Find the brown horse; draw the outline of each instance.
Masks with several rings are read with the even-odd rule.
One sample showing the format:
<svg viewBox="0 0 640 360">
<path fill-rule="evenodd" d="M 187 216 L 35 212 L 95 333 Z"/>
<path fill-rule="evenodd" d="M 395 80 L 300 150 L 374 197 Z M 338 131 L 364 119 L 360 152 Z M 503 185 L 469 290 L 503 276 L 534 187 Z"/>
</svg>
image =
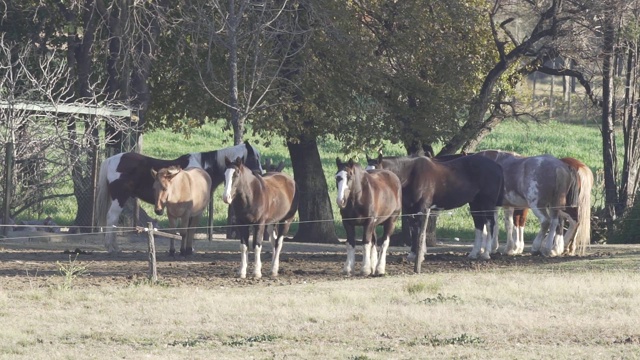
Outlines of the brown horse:
<svg viewBox="0 0 640 360">
<path fill-rule="evenodd" d="M 188 168 L 183 170 L 178 166 L 172 166 L 156 171 L 151 168 L 151 174 L 154 179 L 153 187 L 155 200 L 155 211 L 156 215 L 162 215 L 166 207 L 170 228 L 175 229 L 179 219 L 180 227 L 181 242 L 180 255 L 192 255 L 194 233 L 203 212 L 207 207 L 210 201 L 211 179 L 207 172 L 200 168 Z M 170 239 L 170 255 L 175 254 L 174 239 Z"/>
<path fill-rule="evenodd" d="M 366 276 L 372 274 L 384 275 L 386 266 L 386 255 L 390 240 L 390 236 L 393 232 L 396 220 L 400 214 L 402 207 L 401 182 L 395 174 L 386 170 L 377 170 L 365 171 L 351 159 L 346 163 L 341 162 L 339 158 L 336 158 L 337 171 L 336 178 L 338 192 L 337 201 L 347 235 L 347 259 L 344 269 L 345 274 L 350 275 L 354 273 L 355 261 L 355 226 L 363 226 L 363 259 L 362 274 Z M 375 231 L 376 226 L 383 224 L 383 241 L 378 254 Z"/>
<path fill-rule="evenodd" d="M 279 258 L 283 243 L 284 237 L 287 233 L 298 208 L 298 195 L 295 182 L 291 176 L 284 173 L 272 172 L 261 175 L 253 173 L 250 169 L 245 166 L 242 158 L 238 158 L 233 162 L 226 157 L 225 183 L 223 197 L 224 202 L 233 206 L 237 219 L 238 230 L 241 242 L 241 266 L 239 272 L 240 278 L 246 278 L 250 227 L 254 226 L 253 241 L 253 247 L 255 255 L 254 278 L 260 278 L 262 274 L 261 269 L 262 265 L 260 256 L 265 228 L 273 223 L 277 228 L 277 236 L 271 237 L 273 246 L 272 267 L 272 276 L 278 276 Z"/>
<path fill-rule="evenodd" d="M 484 259 L 490 258 L 488 245 L 495 225 L 494 215 L 498 205 L 502 203 L 503 189 L 503 173 L 500 165 L 483 156 L 468 155 L 447 161 L 437 161 L 424 157 L 401 157 L 393 159 L 384 159 L 381 155 L 375 163 L 369 163 L 372 167 L 390 170 L 398 176 L 402 184 L 402 199 L 403 213 L 412 216 L 418 224 L 419 233 L 412 241 L 417 244 L 417 255 L 415 259 L 414 271 L 419 272 L 426 248 L 426 233 L 427 219 L 431 210 L 446 210 L 460 207 L 469 204 L 476 232 L 475 242 L 469 257 L 474 259 L 479 256 Z"/>
<path fill-rule="evenodd" d="M 522 226 L 514 242 L 513 235 L 513 218 L 510 211 L 529 208 L 539 218 L 541 227 L 532 245 L 532 252 L 539 252 L 544 256 L 555 256 L 565 253 L 563 221 L 568 221 L 569 225 L 566 236 L 569 240 L 569 253 L 574 254 L 576 244 L 582 254 L 590 241 L 590 196 L 593 183 L 593 176 L 591 170 L 581 162 L 575 159 L 567 158 L 561 160 L 549 155 L 525 157 L 515 153 L 495 150 L 487 150 L 476 154 L 489 158 L 501 165 L 504 171 L 505 187 L 505 194 L 502 205 L 505 209 L 505 224 L 507 236 L 506 254 L 517 254 L 522 252 L 524 245 Z M 497 250 L 497 230 L 493 236 L 493 250 Z"/>
</svg>

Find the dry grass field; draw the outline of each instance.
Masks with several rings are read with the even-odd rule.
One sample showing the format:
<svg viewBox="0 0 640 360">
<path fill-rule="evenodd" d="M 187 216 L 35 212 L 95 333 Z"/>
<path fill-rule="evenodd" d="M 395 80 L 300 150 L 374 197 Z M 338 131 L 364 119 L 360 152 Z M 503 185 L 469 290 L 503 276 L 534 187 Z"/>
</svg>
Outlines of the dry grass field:
<svg viewBox="0 0 640 360">
<path fill-rule="evenodd" d="M 496 256 L 490 261 L 470 261 L 465 257 L 472 245 L 452 242 L 429 250 L 421 275 L 412 274 L 412 264 L 404 260 L 407 248 L 391 248 L 386 277 L 345 277 L 340 273 L 346 256 L 343 244 L 330 245 L 285 243 L 281 260 L 281 277 L 239 280 L 234 275 L 240 259 L 238 240 L 196 241 L 197 254 L 187 259 L 169 257 L 167 240 L 158 239 L 158 284 L 147 281 L 148 262 L 146 236 L 138 235 L 119 238 L 124 252 L 111 256 L 104 251 L 99 238 L 84 235 L 71 237 L 3 239 L 0 246 L 0 359 L 201 359 L 631 359 L 640 357 L 640 246 L 593 245 L 584 257 L 546 259 L 528 255 L 514 257 Z M 264 272 L 268 274 L 270 255 L 263 254 Z"/>
</svg>

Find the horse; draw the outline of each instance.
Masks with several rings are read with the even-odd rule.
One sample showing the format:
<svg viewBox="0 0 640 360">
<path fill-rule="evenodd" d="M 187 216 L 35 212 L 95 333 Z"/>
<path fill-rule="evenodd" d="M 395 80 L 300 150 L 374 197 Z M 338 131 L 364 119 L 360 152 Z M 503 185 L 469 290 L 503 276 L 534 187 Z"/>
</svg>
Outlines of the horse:
<svg viewBox="0 0 640 360">
<path fill-rule="evenodd" d="M 245 164 L 251 168 L 262 172 L 259 152 L 248 142 L 238 145 L 214 151 L 189 153 L 172 160 L 159 159 L 132 152 L 120 153 L 106 159 L 102 162 L 98 177 L 96 207 L 96 216 L 99 225 L 105 228 L 105 247 L 109 253 L 114 253 L 119 251 L 114 231 L 110 228 L 116 225 L 127 200 L 131 198 L 137 198 L 152 205 L 154 201 L 153 180 L 151 173 L 151 168 L 156 170 L 174 165 L 184 168 L 197 167 L 204 169 L 209 175 L 211 179 L 211 193 L 224 181 L 225 164 L 224 157 L 245 157 Z M 248 149 L 252 149 L 250 157 Z"/>
<path fill-rule="evenodd" d="M 384 170 L 375 170 L 365 171 L 351 159 L 345 163 L 336 157 L 337 172 L 336 179 L 338 193 L 336 199 L 342 218 L 342 222 L 347 234 L 347 258 L 344 269 L 345 274 L 350 275 L 354 272 L 355 262 L 355 226 L 363 226 L 363 256 L 362 275 L 367 276 L 371 274 L 384 275 L 386 266 L 386 255 L 395 223 L 402 209 L 402 186 L 398 177 L 390 171 Z M 378 254 L 375 233 L 376 226 L 383 225 L 383 241 Z"/>
<path fill-rule="evenodd" d="M 565 253 L 563 222 L 568 221 L 569 225 L 566 235 L 569 240 L 569 254 L 575 254 L 576 244 L 582 254 L 590 241 L 590 196 L 593 183 L 592 171 L 582 162 L 571 158 L 559 159 L 549 155 L 527 157 L 511 152 L 495 150 L 487 150 L 475 153 L 496 161 L 504 169 L 505 193 L 502 205 L 505 210 L 505 224 L 507 236 L 506 254 L 511 255 L 522 253 L 524 247 L 523 230 L 525 221 L 522 221 L 516 235 L 516 240 L 513 239 L 513 210 L 518 209 L 522 212 L 529 207 L 540 221 L 540 229 L 533 242 L 532 252 L 547 256 L 555 256 Z M 498 245 L 496 230 L 493 237 L 492 251 L 497 251 Z"/>
<path fill-rule="evenodd" d="M 253 246 L 255 258 L 254 271 L 254 278 L 262 278 L 261 251 L 265 228 L 269 225 L 275 225 L 277 229 L 271 238 L 273 249 L 271 275 L 276 278 L 279 268 L 279 259 L 284 239 L 290 227 L 298 208 L 298 192 L 294 179 L 288 174 L 277 172 L 270 172 L 262 175 L 252 172 L 244 163 L 243 158 L 237 157 L 234 162 L 225 157 L 226 172 L 223 198 L 224 202 L 233 206 L 236 217 L 241 245 L 241 264 L 239 272 L 239 278 L 246 278 L 250 226 L 254 226 L 253 241 Z"/>
<path fill-rule="evenodd" d="M 403 213 L 412 216 L 419 229 L 417 236 L 412 241 L 417 244 L 417 253 L 413 270 L 419 274 L 426 247 L 426 232 L 427 220 L 431 210 L 448 210 L 468 204 L 474 221 L 475 233 L 474 247 L 468 256 L 473 259 L 490 259 L 488 245 L 495 226 L 494 215 L 503 198 L 503 169 L 495 162 L 483 156 L 468 155 L 447 161 L 435 161 L 426 157 L 400 157 L 393 159 L 385 159 L 380 155 L 375 163 L 371 162 L 367 168 L 380 168 L 390 170 L 398 176 L 402 184 L 402 199 Z"/>
<path fill-rule="evenodd" d="M 162 215 L 166 207 L 170 228 L 176 229 L 178 219 L 180 223 L 181 242 L 180 255 L 191 255 L 193 250 L 192 244 L 195 231 L 201 216 L 210 201 L 211 179 L 208 173 L 202 169 L 195 167 L 183 169 L 178 166 L 170 166 L 157 171 L 152 168 L 151 173 L 154 180 L 153 186 L 155 201 L 154 211 L 158 215 Z M 170 239 L 170 254 L 175 255 L 174 238 Z"/>
</svg>

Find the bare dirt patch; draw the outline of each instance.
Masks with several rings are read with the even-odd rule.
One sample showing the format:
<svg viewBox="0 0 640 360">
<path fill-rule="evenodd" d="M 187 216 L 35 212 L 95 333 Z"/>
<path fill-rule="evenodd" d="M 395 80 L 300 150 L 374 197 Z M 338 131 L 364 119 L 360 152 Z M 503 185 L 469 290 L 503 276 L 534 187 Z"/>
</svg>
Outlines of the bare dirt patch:
<svg viewBox="0 0 640 360">
<path fill-rule="evenodd" d="M 100 235 L 53 235 L 44 233 L 26 234 L 15 233 L 21 236 L 0 240 L 0 286 L 7 288 L 39 287 L 59 283 L 63 280 L 61 266 L 82 266 L 87 272 L 74 280 L 74 286 L 102 286 L 106 285 L 125 286 L 146 281 L 149 267 L 146 234 L 118 236 L 122 252 L 113 255 L 105 252 Z M 239 240 L 227 240 L 218 235 L 213 241 L 196 240 L 196 253 L 188 258 L 168 255 L 168 239 L 156 238 L 158 275 L 161 283 L 171 286 L 224 287 L 235 286 L 269 286 L 321 281 L 332 281 L 345 279 L 342 270 L 346 256 L 344 244 L 312 244 L 285 242 L 281 256 L 280 276 L 275 279 L 268 276 L 271 263 L 270 244 L 263 246 L 263 279 L 238 279 L 236 273 L 240 259 Z M 424 273 L 459 271 L 474 271 L 501 268 L 533 267 L 570 262 L 580 262 L 622 256 L 632 256 L 640 254 L 640 246 L 593 246 L 586 257 L 545 258 L 528 254 L 513 257 L 495 254 L 490 261 L 469 260 L 467 256 L 472 245 L 445 241 L 441 246 L 429 248 L 422 268 Z M 405 259 L 408 248 L 391 246 L 387 262 L 387 275 L 413 274 L 413 264 Z M 248 274 L 252 273 L 253 254 L 251 253 Z M 360 248 L 358 244 L 357 269 L 361 262 Z"/>
</svg>

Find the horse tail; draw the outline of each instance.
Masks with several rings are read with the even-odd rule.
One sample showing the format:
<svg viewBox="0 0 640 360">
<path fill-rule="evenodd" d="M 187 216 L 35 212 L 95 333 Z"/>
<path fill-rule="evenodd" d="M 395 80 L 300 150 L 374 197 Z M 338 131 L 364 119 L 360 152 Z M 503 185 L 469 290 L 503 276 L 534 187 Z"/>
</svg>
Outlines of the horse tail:
<svg viewBox="0 0 640 360">
<path fill-rule="evenodd" d="M 108 211 L 111 205 L 110 195 L 108 188 L 108 180 L 107 178 L 109 159 L 105 159 L 102 163 L 100 169 L 97 181 L 97 189 L 96 204 L 95 208 L 97 225 L 100 226 L 106 226 L 107 216 Z"/>
<path fill-rule="evenodd" d="M 560 160 L 564 162 L 572 169 L 576 177 L 577 195 L 574 203 L 577 210 L 577 216 L 578 226 L 576 230 L 575 239 L 579 255 L 583 255 L 587 247 L 590 243 L 591 233 L 591 192 L 593 187 L 594 179 L 591 169 L 579 160 L 571 158 L 564 158 Z"/>
</svg>

